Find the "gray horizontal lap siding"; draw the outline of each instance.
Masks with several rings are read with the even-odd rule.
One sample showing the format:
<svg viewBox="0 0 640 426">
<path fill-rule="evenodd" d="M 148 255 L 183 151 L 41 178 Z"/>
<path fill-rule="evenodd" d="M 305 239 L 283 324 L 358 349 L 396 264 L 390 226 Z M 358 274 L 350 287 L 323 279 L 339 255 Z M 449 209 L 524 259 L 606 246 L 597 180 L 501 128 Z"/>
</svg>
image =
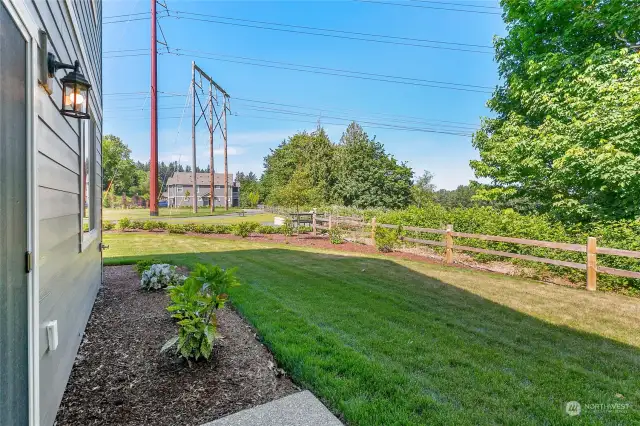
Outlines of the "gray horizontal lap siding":
<svg viewBox="0 0 640 426">
<path fill-rule="evenodd" d="M 80 199 L 81 185 L 79 120 L 62 116 L 59 111 L 62 96 L 60 79 L 65 73 L 59 70 L 52 84 L 53 94 L 49 96 L 41 89 L 37 89 L 35 105 L 37 114 L 36 129 L 36 144 L 38 151 L 36 162 L 38 190 L 37 194 L 39 230 L 36 262 L 39 268 L 40 325 L 52 320 L 58 321 L 59 345 L 56 351 L 49 350 L 44 328 L 40 326 L 40 424 L 48 426 L 53 424 L 93 303 L 101 282 L 101 256 L 98 248 L 101 234 L 82 252 L 81 247 L 82 237 Z M 99 234 L 100 199 L 102 113 L 102 61 L 101 2 L 92 0 L 72 1 L 70 9 L 65 0 L 51 1 L 38 0 L 28 2 L 29 11 L 39 27 L 47 32 L 49 40 L 48 50 L 56 55 L 58 60 L 69 64 L 79 59 L 83 73 L 92 83 L 89 102 L 89 110 L 96 123 L 95 147 L 96 192 L 93 199 L 97 217 L 96 222 Z"/>
</svg>

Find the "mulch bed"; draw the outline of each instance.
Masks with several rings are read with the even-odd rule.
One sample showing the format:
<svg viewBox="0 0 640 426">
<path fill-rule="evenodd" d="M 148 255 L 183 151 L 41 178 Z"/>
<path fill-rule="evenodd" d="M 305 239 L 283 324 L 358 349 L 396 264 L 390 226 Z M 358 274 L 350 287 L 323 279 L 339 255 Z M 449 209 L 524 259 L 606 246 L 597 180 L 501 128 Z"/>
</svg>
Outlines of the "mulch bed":
<svg viewBox="0 0 640 426">
<path fill-rule="evenodd" d="M 79 426 L 113 424 L 124 425 L 199 425 L 238 411 L 271 401 L 298 391 L 298 387 L 277 367 L 271 353 L 257 340 L 254 330 L 232 309 L 226 308 L 218 312 L 218 331 L 223 337 L 215 342 L 212 360 L 188 364 L 174 355 L 172 351 L 160 354 L 160 349 L 166 340 L 176 334 L 177 328 L 166 309 L 169 299 L 165 292 L 148 293 L 140 290 L 139 278 L 131 266 L 104 267 L 104 285 L 97 298 L 61 404 L 56 417 L 56 425 L 75 425 Z"/>
</svg>

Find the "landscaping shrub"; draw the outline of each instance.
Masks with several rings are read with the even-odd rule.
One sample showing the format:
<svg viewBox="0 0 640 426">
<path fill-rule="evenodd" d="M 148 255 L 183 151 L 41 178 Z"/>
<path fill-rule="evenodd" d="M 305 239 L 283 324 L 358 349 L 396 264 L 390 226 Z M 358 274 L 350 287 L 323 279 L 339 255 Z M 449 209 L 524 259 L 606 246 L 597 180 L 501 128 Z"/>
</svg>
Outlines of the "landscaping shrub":
<svg viewBox="0 0 640 426">
<path fill-rule="evenodd" d="M 401 234 L 401 227 L 398 229 L 389 229 L 380 227 L 376 227 L 375 232 L 375 243 L 378 250 L 382 252 L 391 252 L 394 248 L 398 246 L 400 242 L 399 238 Z"/>
<path fill-rule="evenodd" d="M 281 228 L 280 226 L 260 225 L 256 230 L 257 233 L 265 235 L 272 234 L 276 234 L 281 233 Z"/>
<path fill-rule="evenodd" d="M 211 356 L 213 344 L 217 331 L 216 310 L 223 307 L 228 298 L 228 289 L 239 285 L 235 275 L 235 269 L 225 270 L 218 266 L 197 264 L 194 270 L 182 284 L 169 287 L 171 304 L 167 309 L 178 322 L 179 329 L 178 335 L 168 340 L 160 351 L 165 351 L 176 346 L 176 353 L 189 361 L 192 359 L 197 360 L 201 358 L 207 359 Z"/>
<path fill-rule="evenodd" d="M 246 222 L 241 222 L 232 226 L 232 231 L 233 235 L 240 236 L 244 239 L 257 229 L 261 225 L 256 222 L 252 222 L 244 221 Z"/>
<path fill-rule="evenodd" d="M 185 225 L 175 224 L 168 224 L 167 227 L 169 233 L 176 234 L 184 234 L 187 232 L 184 226 Z"/>
<path fill-rule="evenodd" d="M 135 221 L 131 221 L 130 228 L 133 229 L 139 230 L 144 229 L 144 226 L 145 222 L 138 220 L 133 220 Z"/>
<path fill-rule="evenodd" d="M 333 244 L 342 244 L 344 240 L 344 232 L 342 228 L 338 226 L 334 226 L 328 231 L 330 243 Z"/>
<path fill-rule="evenodd" d="M 151 231 L 157 229 L 164 229 L 164 222 L 148 220 L 143 223 L 143 229 L 149 231 Z"/>
<path fill-rule="evenodd" d="M 312 227 L 306 226 L 299 226 L 297 230 L 298 234 L 310 233 L 313 230 Z"/>
<path fill-rule="evenodd" d="M 113 222 L 109 221 L 103 221 L 102 227 L 103 231 L 108 231 L 114 229 L 115 225 Z"/>
<path fill-rule="evenodd" d="M 216 225 L 212 225 L 212 233 L 217 234 L 230 234 L 232 231 L 232 226 L 228 225 L 220 224 L 214 224 Z"/>
<path fill-rule="evenodd" d="M 141 287 L 145 290 L 150 291 L 157 290 L 171 286 L 179 285 L 184 279 L 184 277 L 176 272 L 176 267 L 168 264 L 152 264 L 149 268 L 142 273 L 141 280 Z"/>
<path fill-rule="evenodd" d="M 283 234 L 287 237 L 289 237 L 293 235 L 295 231 L 292 220 L 290 218 L 286 218 L 284 223 L 281 227 L 282 234 Z"/>
<path fill-rule="evenodd" d="M 131 222 L 129 218 L 127 217 L 122 217 L 118 222 L 118 228 L 123 231 L 125 231 L 131 227 Z"/>
<path fill-rule="evenodd" d="M 150 269 L 150 267 L 154 264 L 160 264 L 161 262 L 155 259 L 143 259 L 145 260 L 140 260 L 136 262 L 135 268 L 139 276 L 142 277 L 143 272 L 144 272 Z"/>
</svg>

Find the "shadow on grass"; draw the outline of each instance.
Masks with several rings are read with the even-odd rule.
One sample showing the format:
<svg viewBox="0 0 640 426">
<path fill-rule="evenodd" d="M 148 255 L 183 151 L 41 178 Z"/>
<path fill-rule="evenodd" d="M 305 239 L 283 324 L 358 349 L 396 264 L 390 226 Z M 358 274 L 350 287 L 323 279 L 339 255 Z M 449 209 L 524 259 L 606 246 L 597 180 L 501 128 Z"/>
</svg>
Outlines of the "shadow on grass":
<svg viewBox="0 0 640 426">
<path fill-rule="evenodd" d="M 342 256 L 277 248 L 193 253 L 178 253 L 104 259 L 107 264 L 124 264 L 147 258 L 192 267 L 199 262 L 215 263 L 225 267 L 237 266 L 242 285 L 231 294 L 234 305 L 258 331 L 262 339 L 288 373 L 302 385 L 311 389 L 349 424 L 373 425 L 410 424 L 640 424 L 640 350 L 600 336 L 545 322 L 385 259 Z M 565 410 L 568 401 L 578 401 L 582 407 L 580 415 L 570 417 Z M 490 286 L 492 276 L 478 274 L 475 279 L 485 279 Z"/>
</svg>

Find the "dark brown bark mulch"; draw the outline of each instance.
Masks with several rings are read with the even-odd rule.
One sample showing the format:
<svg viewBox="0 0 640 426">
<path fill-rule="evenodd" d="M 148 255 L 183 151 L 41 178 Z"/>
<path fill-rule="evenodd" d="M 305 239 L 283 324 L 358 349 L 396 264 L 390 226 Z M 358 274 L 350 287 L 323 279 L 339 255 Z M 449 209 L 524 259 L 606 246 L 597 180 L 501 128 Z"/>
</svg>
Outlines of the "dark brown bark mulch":
<svg viewBox="0 0 640 426">
<path fill-rule="evenodd" d="M 233 310 L 226 308 L 218 312 L 218 331 L 223 337 L 215 342 L 212 360 L 193 363 L 191 367 L 171 352 L 160 353 L 161 345 L 176 333 L 176 325 L 166 310 L 169 300 L 165 292 L 148 293 L 140 290 L 139 278 L 131 266 L 104 267 L 105 284 L 96 301 L 56 419 L 56 425 L 198 425 L 296 392 L 298 388 L 278 369 L 272 356 L 266 348 L 257 341 L 253 329 Z"/>
</svg>

